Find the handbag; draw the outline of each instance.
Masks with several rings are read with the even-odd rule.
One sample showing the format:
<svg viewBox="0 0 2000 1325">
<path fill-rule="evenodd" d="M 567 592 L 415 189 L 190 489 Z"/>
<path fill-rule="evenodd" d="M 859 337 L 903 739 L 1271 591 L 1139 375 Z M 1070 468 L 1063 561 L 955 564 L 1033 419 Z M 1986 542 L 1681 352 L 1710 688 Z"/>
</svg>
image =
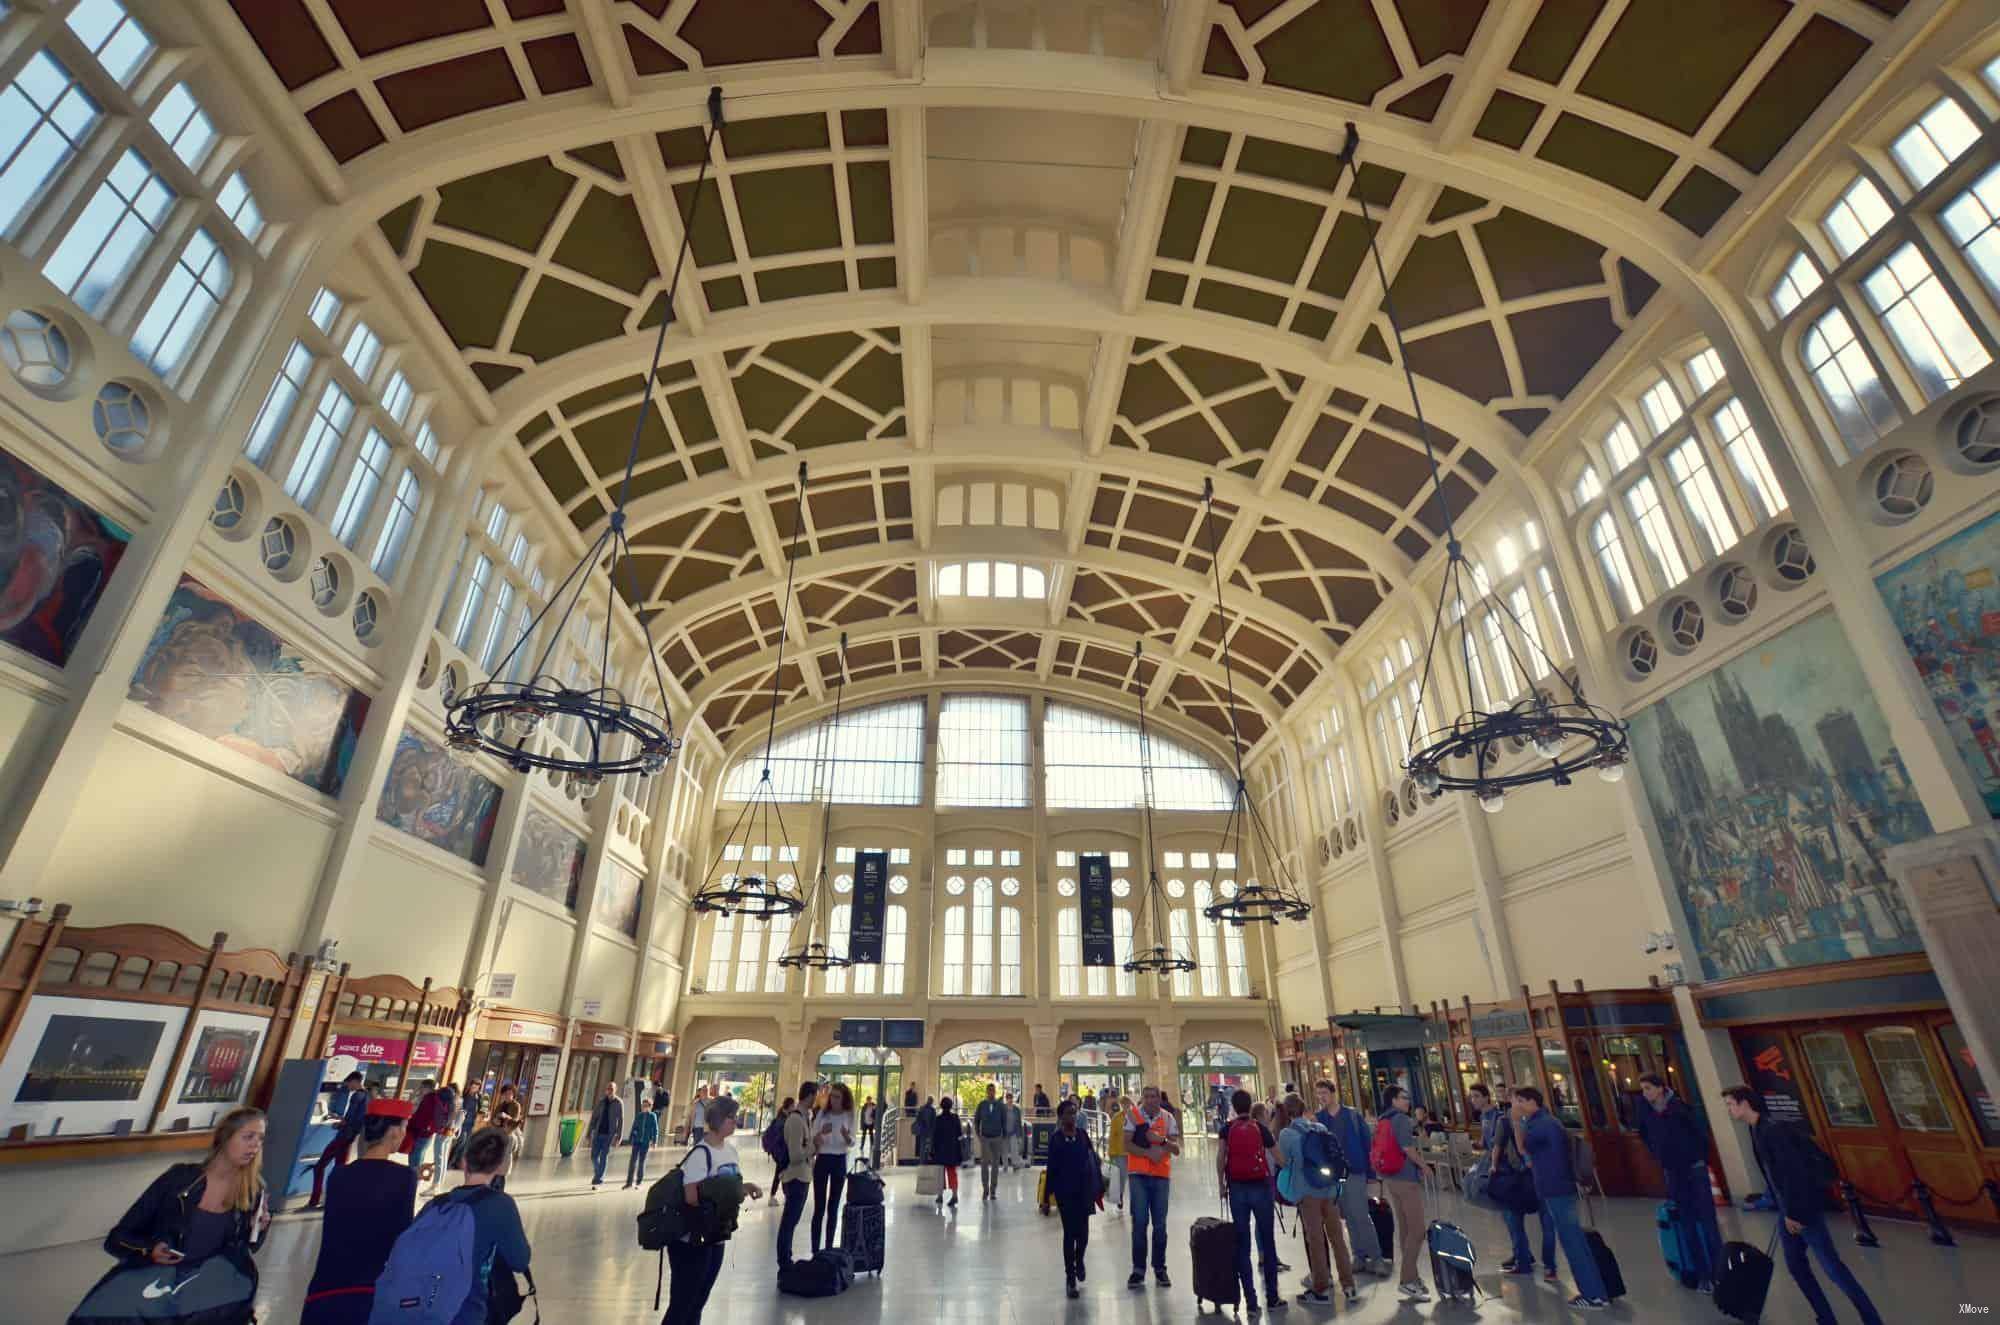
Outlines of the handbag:
<svg viewBox="0 0 2000 1325">
<path fill-rule="evenodd" d="M 253 1320 L 258 1280 L 257 1268 L 246 1251 L 232 1247 L 200 1261 L 163 1266 L 146 1263 L 116 1266 L 96 1283 L 68 1318 L 68 1325 L 134 1325 L 141 1322 L 175 1322 L 179 1325 L 245 1325 Z"/>
<path fill-rule="evenodd" d="M 1490 1209 L 1500 1208 L 1497 1202 L 1492 1200 L 1489 1189 L 1493 1171 L 1492 1155 L 1482 1154 L 1466 1172 L 1462 1181 L 1462 1189 L 1466 1200 L 1477 1206 Z"/>
<path fill-rule="evenodd" d="M 1508 1167 L 1496 1167 L 1491 1171 L 1486 1190 L 1490 1201 L 1497 1207 L 1525 1212 L 1533 1210 L 1539 1203 L 1531 1174 L 1527 1170 Z"/>
<path fill-rule="evenodd" d="M 937 1164 L 922 1164 L 918 1169 L 916 1184 L 916 1193 L 919 1197 L 940 1195 L 943 1184 L 943 1167 Z"/>
<path fill-rule="evenodd" d="M 526 1279 L 528 1287 L 525 1296 L 521 1291 L 515 1272 L 503 1265 L 496 1264 L 489 1281 L 487 1325 L 508 1325 L 524 1308 L 527 1298 L 535 1298 L 535 1324 L 540 1325 L 539 1300 L 532 1273 L 524 1269 L 517 1273 Z"/>
</svg>

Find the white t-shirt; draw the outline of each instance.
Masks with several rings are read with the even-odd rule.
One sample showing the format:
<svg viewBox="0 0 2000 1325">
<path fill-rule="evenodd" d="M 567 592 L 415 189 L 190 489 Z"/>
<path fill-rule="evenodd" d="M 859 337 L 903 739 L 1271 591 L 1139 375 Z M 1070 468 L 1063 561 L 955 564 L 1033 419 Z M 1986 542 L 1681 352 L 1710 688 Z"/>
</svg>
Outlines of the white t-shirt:
<svg viewBox="0 0 2000 1325">
<path fill-rule="evenodd" d="M 704 1140 L 696 1145 L 681 1166 L 683 1182 L 687 1185 L 695 1185 L 713 1176 L 740 1176 L 740 1154 L 732 1142 L 724 1142 L 718 1145 Z"/>
<path fill-rule="evenodd" d="M 849 1151 L 856 1129 L 854 1115 L 850 1112 L 838 1112 L 829 1110 L 820 1112 L 811 1121 L 812 1146 L 816 1154 L 845 1154 Z M 829 1127 L 831 1131 L 822 1134 L 822 1129 Z"/>
</svg>

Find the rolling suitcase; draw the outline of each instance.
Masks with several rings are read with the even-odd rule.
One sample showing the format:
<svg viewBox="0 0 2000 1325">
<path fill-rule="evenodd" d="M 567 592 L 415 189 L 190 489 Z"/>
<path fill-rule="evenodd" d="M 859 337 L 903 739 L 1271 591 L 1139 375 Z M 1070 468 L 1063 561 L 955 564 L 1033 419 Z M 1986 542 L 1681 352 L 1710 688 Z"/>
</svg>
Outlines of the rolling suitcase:
<svg viewBox="0 0 2000 1325">
<path fill-rule="evenodd" d="M 848 1203 L 842 1213 L 841 1249 L 849 1255 L 854 1273 L 872 1273 L 880 1275 L 884 1267 L 885 1253 L 885 1211 L 883 1205 L 856 1205 Z"/>
<path fill-rule="evenodd" d="M 1602 1237 L 1595 1229 L 1586 1229 L 1585 1240 L 1605 1287 L 1605 1297 L 1613 1300 L 1625 1296 L 1627 1289 L 1615 1254 Z"/>
<path fill-rule="evenodd" d="M 1690 1275 L 1691 1258 L 1684 1243 L 1682 1226 L 1679 1220 L 1677 1206 L 1673 1201 L 1662 1202 L 1656 1209 L 1655 1219 L 1663 1260 L 1669 1272 L 1682 1280 L 1685 1286 L 1691 1286 Z"/>
<path fill-rule="evenodd" d="M 1459 1227 L 1444 1221 L 1432 1220 L 1427 1228 L 1427 1244 L 1434 1283 L 1440 1297 L 1446 1300 L 1470 1302 L 1475 1300 L 1477 1292 L 1473 1271 L 1476 1261 L 1476 1251 L 1468 1236 Z"/>
<path fill-rule="evenodd" d="M 1237 1230 L 1231 1221 L 1212 1218 L 1196 1218 L 1190 1230 L 1190 1247 L 1195 1295 L 1198 1307 L 1204 1302 L 1213 1302 L 1219 1310 L 1224 1307 L 1236 1308 L 1240 1301 L 1240 1288 L 1236 1273 L 1236 1246 Z"/>
<path fill-rule="evenodd" d="M 1722 1257 L 1722 1267 L 1716 1278 L 1713 1296 L 1716 1307 L 1731 1318 L 1749 1325 L 1758 1320 L 1764 1307 L 1774 1271 L 1774 1262 L 1770 1254 L 1744 1242 L 1733 1241 L 1726 1244 Z M 1770 1250 L 1775 1250 L 1776 1238 L 1775 1230 Z"/>
</svg>

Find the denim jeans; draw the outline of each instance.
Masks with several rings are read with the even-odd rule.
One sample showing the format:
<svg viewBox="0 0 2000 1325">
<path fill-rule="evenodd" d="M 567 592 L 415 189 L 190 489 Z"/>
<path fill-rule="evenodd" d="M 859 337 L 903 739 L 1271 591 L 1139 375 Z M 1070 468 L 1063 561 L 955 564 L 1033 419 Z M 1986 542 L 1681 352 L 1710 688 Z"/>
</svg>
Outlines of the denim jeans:
<svg viewBox="0 0 2000 1325">
<path fill-rule="evenodd" d="M 660 1325 L 695 1325 L 700 1319 L 724 1259 L 726 1243 L 696 1244 L 676 1240 L 668 1243 L 666 1253 L 670 1274 L 668 1304 Z"/>
<path fill-rule="evenodd" d="M 1501 1213 L 1508 1230 L 1512 1246 L 1512 1258 L 1524 1268 L 1532 1265 L 1535 1259 L 1529 1248 L 1526 1230 L 1526 1212 L 1503 1206 Z M 1542 1261 L 1549 1266 L 1556 1265 L 1556 1235 L 1554 1222 L 1545 1210 L 1537 1209 L 1536 1213 L 1540 1227 L 1542 1247 Z"/>
<path fill-rule="evenodd" d="M 794 1180 L 780 1184 L 784 1203 L 777 1234 L 777 1262 L 780 1270 L 793 1261 L 793 1246 L 796 1229 L 803 1216 L 810 1186 L 805 1180 Z"/>
<path fill-rule="evenodd" d="M 1690 1264 L 1684 1269 L 1697 1281 L 1712 1281 L 1721 1261 L 1723 1242 L 1716 1216 L 1706 1163 L 1686 1168 L 1678 1174 L 1666 1173 L 1666 1195 L 1675 1204 L 1683 1244 L 1687 1249 Z"/>
<path fill-rule="evenodd" d="M 1247 1304 L 1257 1300 L 1252 1264 L 1251 1245 L 1253 1229 L 1268 1295 L 1276 1301 L 1277 1295 L 1278 1258 L 1274 1233 L 1274 1193 L 1268 1181 L 1261 1180 L 1252 1182 L 1230 1182 L 1229 1201 L 1232 1221 L 1236 1228 L 1236 1271 Z"/>
<path fill-rule="evenodd" d="M 1833 1325 L 1837 1318 L 1824 1292 L 1813 1273 L 1807 1254 L 1809 1248 L 1828 1276 L 1854 1304 L 1864 1325 L 1882 1325 L 1882 1318 L 1864 1289 L 1838 1255 L 1823 1214 L 1802 1222 L 1802 1231 L 1796 1235 L 1780 1228 L 1785 1264 L 1821 1325 Z"/>
<path fill-rule="evenodd" d="M 436 1132 L 416 1143 L 411 1156 L 411 1165 L 421 1173 L 421 1166 L 428 1161 L 433 1165 L 432 1185 L 436 1185 L 442 1178 L 445 1170 L 452 1138 L 443 1132 Z"/>
<path fill-rule="evenodd" d="M 1131 1238 L 1133 1270 L 1141 1273 L 1147 1266 L 1147 1226 L 1150 1218 L 1152 1226 L 1152 1264 L 1155 1270 L 1164 1272 L 1166 1267 L 1167 1228 L 1171 1179 L 1147 1174 L 1130 1174 L 1129 1179 L 1132 1226 Z"/>
<path fill-rule="evenodd" d="M 645 1169 L 650 1143 L 636 1142 L 629 1145 L 630 1154 L 628 1165 L 627 1186 L 643 1185 L 645 1181 Z"/>
<path fill-rule="evenodd" d="M 1579 1293 L 1587 1298 L 1602 1299 L 1606 1296 L 1605 1286 L 1578 1219 L 1577 1205 L 1579 1197 L 1573 1195 L 1542 1198 L 1543 1217 L 1553 1221 L 1565 1256 L 1568 1260 Z"/>
<path fill-rule="evenodd" d="M 594 1134 L 591 1141 L 591 1150 L 593 1169 L 593 1185 L 601 1185 L 615 1139 L 614 1135 L 607 1133 Z"/>
<path fill-rule="evenodd" d="M 1337 1201 L 1347 1231 L 1353 1257 L 1361 1261 L 1383 1259 L 1386 1249 L 1381 1246 L 1368 1204 L 1367 1185 L 1360 1171 L 1352 1172 L 1342 1185 Z"/>
</svg>

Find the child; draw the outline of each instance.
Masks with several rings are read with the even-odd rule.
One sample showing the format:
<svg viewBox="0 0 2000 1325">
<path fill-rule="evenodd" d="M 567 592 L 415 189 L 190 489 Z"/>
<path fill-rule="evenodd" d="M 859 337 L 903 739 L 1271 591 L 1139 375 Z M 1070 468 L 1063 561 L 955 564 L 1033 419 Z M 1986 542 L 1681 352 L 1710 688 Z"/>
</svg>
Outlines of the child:
<svg viewBox="0 0 2000 1325">
<path fill-rule="evenodd" d="M 642 1093 L 628 1139 L 630 1151 L 626 1189 L 643 1185 L 645 1180 L 645 1164 L 649 1149 L 659 1138 L 658 1116 L 653 1110 L 652 1101 Z"/>
</svg>

